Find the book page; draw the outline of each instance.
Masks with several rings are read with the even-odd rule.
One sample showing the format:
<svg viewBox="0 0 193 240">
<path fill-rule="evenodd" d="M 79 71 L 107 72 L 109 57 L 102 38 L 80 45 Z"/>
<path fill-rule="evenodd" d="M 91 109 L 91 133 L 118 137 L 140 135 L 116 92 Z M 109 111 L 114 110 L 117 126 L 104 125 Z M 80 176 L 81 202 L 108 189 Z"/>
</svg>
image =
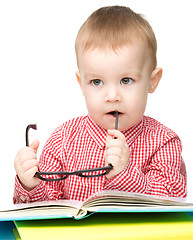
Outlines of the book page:
<svg viewBox="0 0 193 240">
<path fill-rule="evenodd" d="M 161 208 L 172 209 L 170 208 L 178 207 L 189 208 L 187 209 L 192 208 L 193 211 L 193 204 L 189 204 L 185 203 L 184 199 L 174 198 L 165 197 L 153 196 L 142 194 L 130 193 L 118 191 L 111 191 L 107 190 L 109 191 L 104 191 L 97 194 L 93 196 L 86 201 L 84 203 L 82 207 L 83 209 L 87 209 L 89 211 L 96 211 L 100 208 L 104 209 L 105 208 L 125 208 L 123 209 L 130 208 L 157 208 L 155 209 Z"/>
<path fill-rule="evenodd" d="M 47 201 L 28 203 L 18 204 L 14 204 L 10 206 L 4 206 L 4 208 L 0 210 L 0 220 L 15 220 L 30 219 L 34 219 L 51 218 L 49 217 L 55 218 L 59 216 L 62 217 L 72 217 L 77 214 L 78 211 L 82 204 L 82 202 L 75 201 L 71 200 L 57 200 L 55 201 Z"/>
</svg>

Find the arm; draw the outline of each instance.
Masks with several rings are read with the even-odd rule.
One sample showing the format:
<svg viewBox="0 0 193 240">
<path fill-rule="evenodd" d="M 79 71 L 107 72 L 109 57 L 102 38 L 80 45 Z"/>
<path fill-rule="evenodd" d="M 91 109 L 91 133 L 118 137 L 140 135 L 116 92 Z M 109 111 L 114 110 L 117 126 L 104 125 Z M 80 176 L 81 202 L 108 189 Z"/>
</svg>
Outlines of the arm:
<svg viewBox="0 0 193 240">
<path fill-rule="evenodd" d="M 33 152 L 32 146 L 27 148 L 24 148 L 24 152 L 27 152 L 27 156 L 20 152 L 17 155 L 15 162 L 15 166 L 17 175 L 15 181 L 14 197 L 13 198 L 14 203 L 18 203 L 38 201 L 54 200 L 63 198 L 63 181 L 57 182 L 45 182 L 38 179 L 34 177 L 35 172 L 38 171 L 38 165 L 40 171 L 61 171 L 63 166 L 61 163 L 60 154 L 61 145 L 62 141 L 62 129 L 58 128 L 52 135 L 47 142 L 45 146 L 41 155 L 39 163 L 38 164 L 36 159 L 36 170 L 35 168 L 29 177 L 29 173 L 24 180 L 23 175 L 23 171 L 20 166 L 19 162 L 27 162 L 26 164 L 28 165 L 28 160 L 29 158 L 31 163 L 31 154 L 29 157 L 29 151 Z"/>
<path fill-rule="evenodd" d="M 174 197 L 186 197 L 186 184 L 185 167 L 181 155 L 181 145 L 180 140 L 176 137 L 172 138 L 164 144 L 152 155 L 150 163 L 146 169 L 139 168 L 134 164 L 130 158 L 127 165 L 118 175 L 111 179 L 107 179 L 104 186 L 104 189 L 115 190 L 115 189 L 123 191 L 143 193 L 146 194 L 167 196 Z"/>
</svg>

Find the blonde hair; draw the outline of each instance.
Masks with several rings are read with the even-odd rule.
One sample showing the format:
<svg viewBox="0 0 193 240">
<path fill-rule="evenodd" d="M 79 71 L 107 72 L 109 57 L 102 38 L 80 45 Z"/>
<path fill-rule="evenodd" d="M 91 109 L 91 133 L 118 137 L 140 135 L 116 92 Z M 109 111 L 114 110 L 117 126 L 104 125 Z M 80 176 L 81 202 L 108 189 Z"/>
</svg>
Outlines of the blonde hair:
<svg viewBox="0 0 193 240">
<path fill-rule="evenodd" d="M 156 38 L 151 26 L 148 22 L 142 15 L 138 14 L 133 11 L 128 7 L 120 6 L 110 6 L 108 7 L 104 7 L 97 10 L 91 14 L 81 27 L 77 35 L 75 44 L 75 48 L 78 64 L 78 54 L 79 50 L 85 52 L 90 49 L 93 50 L 96 48 L 103 49 L 112 49 L 115 51 L 120 48 L 136 41 L 137 39 L 142 40 L 150 55 L 153 69 L 156 67 L 157 63 L 156 55 L 157 47 L 157 43 Z"/>
</svg>

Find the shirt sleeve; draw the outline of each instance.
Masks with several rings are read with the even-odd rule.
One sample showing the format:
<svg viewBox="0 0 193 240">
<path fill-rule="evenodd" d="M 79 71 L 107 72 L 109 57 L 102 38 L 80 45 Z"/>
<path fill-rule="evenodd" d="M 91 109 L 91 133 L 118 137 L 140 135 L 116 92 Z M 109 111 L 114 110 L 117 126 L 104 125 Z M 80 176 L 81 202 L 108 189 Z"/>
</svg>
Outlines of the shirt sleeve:
<svg viewBox="0 0 193 240">
<path fill-rule="evenodd" d="M 131 192 L 135 192 L 153 195 L 159 195 L 173 197 L 186 197 L 186 174 L 185 165 L 182 158 L 181 153 L 182 149 L 181 147 L 181 143 L 178 137 L 173 137 L 175 138 L 171 139 L 164 144 L 152 154 L 149 165 L 145 169 L 138 167 L 130 162 L 124 170 L 112 179 L 105 181 L 104 189 L 114 190 L 118 190 Z"/>
<path fill-rule="evenodd" d="M 39 185 L 35 187 L 32 191 L 29 192 L 23 188 L 17 176 L 15 178 L 15 186 L 13 200 L 14 204 L 23 203 L 27 203 L 37 201 L 44 201 L 49 200 L 49 196 L 47 194 L 45 190 L 46 190 L 44 185 L 42 181 L 41 181 Z"/>
<path fill-rule="evenodd" d="M 15 185 L 14 192 L 13 201 L 15 204 L 20 203 L 25 203 L 37 201 L 42 201 L 62 199 L 64 190 L 63 181 L 49 182 L 41 181 L 39 185 L 35 187 L 32 191 L 29 192 L 23 188 L 17 176 L 16 175 L 15 181 Z M 60 171 L 64 170 L 63 167 L 64 167 L 61 161 L 61 148 L 63 136 L 63 126 L 59 127 L 61 128 L 56 129 L 46 143 L 40 157 L 39 164 L 39 171 L 48 171 L 46 172 L 55 171 Z M 49 178 L 53 178 L 52 176 Z"/>
</svg>

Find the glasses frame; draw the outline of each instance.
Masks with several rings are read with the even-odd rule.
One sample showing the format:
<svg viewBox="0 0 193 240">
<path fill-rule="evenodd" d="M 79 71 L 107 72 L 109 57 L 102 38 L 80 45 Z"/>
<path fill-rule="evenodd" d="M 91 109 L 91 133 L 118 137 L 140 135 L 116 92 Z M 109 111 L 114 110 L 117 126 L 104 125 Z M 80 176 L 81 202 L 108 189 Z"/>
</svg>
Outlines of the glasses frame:
<svg viewBox="0 0 193 240">
<path fill-rule="evenodd" d="M 112 164 L 109 164 L 108 166 L 97 168 L 89 169 L 79 170 L 72 172 L 61 171 L 51 172 L 36 172 L 34 176 L 44 181 L 51 182 L 56 181 L 60 181 L 65 179 L 72 175 L 75 175 L 80 177 L 87 178 L 98 177 L 103 176 L 109 173 L 113 168 Z M 37 125 L 35 124 L 31 124 L 26 127 L 26 146 L 29 146 L 29 131 L 31 128 L 35 130 L 37 130 Z M 61 175 L 62 177 L 55 179 L 51 179 L 42 177 L 42 175 L 51 175 L 49 176 L 56 175 Z M 84 173 L 96 172 L 97 171 L 105 171 L 104 173 L 92 175 L 84 175 Z M 117 121 L 119 120 L 116 120 L 116 124 L 118 124 Z"/>
<path fill-rule="evenodd" d="M 108 166 L 97 168 L 81 170 L 79 170 L 72 172 L 61 171 L 51 172 L 36 172 L 35 177 L 36 177 L 42 180 L 51 182 L 54 181 L 58 181 L 63 180 L 67 178 L 72 175 L 75 175 L 80 177 L 87 178 L 98 177 L 103 176 L 110 172 L 110 171 L 113 167 L 110 163 Z M 61 175 L 64 177 L 62 177 L 55 179 L 48 179 L 41 176 L 44 175 Z M 105 171 L 104 173 L 92 175 L 84 175 L 84 173 L 94 172 L 97 171 Z M 65 176 L 63 176 L 64 174 Z"/>
</svg>

